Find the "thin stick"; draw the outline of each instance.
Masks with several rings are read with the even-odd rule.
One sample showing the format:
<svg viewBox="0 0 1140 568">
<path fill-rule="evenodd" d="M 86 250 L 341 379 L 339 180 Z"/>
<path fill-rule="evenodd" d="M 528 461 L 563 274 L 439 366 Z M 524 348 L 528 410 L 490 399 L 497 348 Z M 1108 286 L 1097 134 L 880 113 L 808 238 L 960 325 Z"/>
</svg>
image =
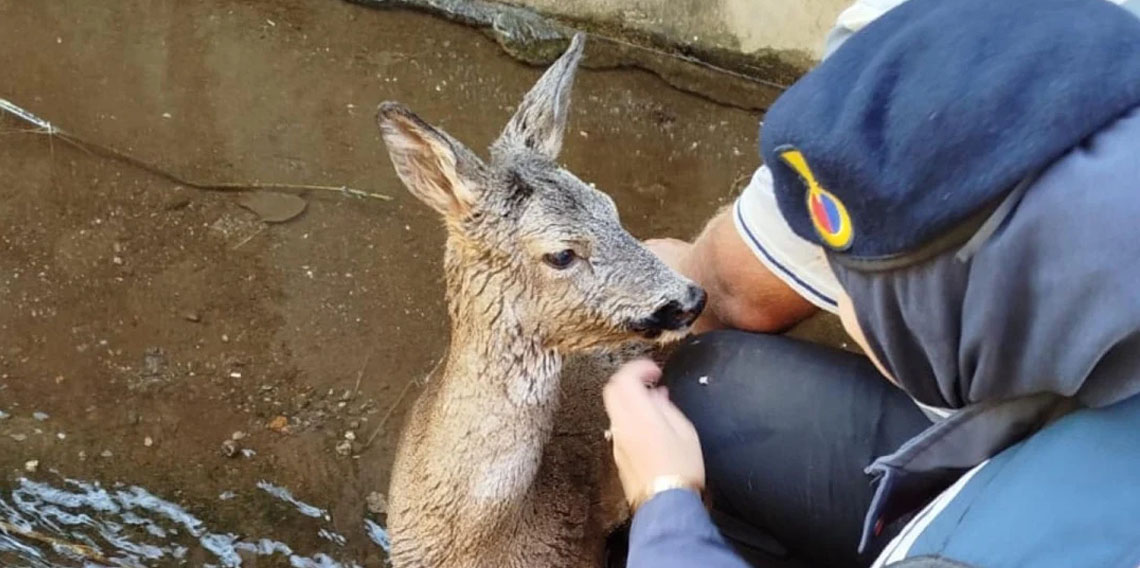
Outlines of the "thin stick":
<svg viewBox="0 0 1140 568">
<path fill-rule="evenodd" d="M 344 186 L 251 182 L 225 182 L 221 183 L 192 180 L 168 171 L 111 147 L 88 141 L 76 135 L 64 131 L 53 124 L 0 97 L 0 109 L 38 127 L 38 131 L 53 137 L 57 137 L 86 151 L 133 166 L 177 184 L 188 186 L 200 190 L 226 192 L 234 191 L 271 190 L 292 192 L 315 191 L 337 192 L 350 196 L 388 201 L 392 197 L 384 194 L 368 192 Z"/>
<path fill-rule="evenodd" d="M 417 381 L 409 381 L 396 400 L 381 419 L 373 432 L 365 443 L 363 449 L 370 447 L 374 440 L 376 438 L 396 409 L 402 402 L 407 395 L 411 388 Z M 425 379 L 431 377 L 441 366 L 447 357 L 446 352 L 436 363 L 430 371 L 425 375 Z"/>
<path fill-rule="evenodd" d="M 98 551 L 89 546 L 72 543 L 34 531 L 25 529 L 13 524 L 4 521 L 0 521 L 0 529 L 5 532 L 41 542 L 55 547 L 64 548 L 90 560 L 104 564 L 111 565 L 110 561 L 102 556 Z"/>
<path fill-rule="evenodd" d="M 267 226 L 263 224 L 258 230 L 248 236 L 240 242 L 233 246 L 231 250 L 236 250 L 247 243 L 254 238 L 260 234 L 265 230 Z"/>
<path fill-rule="evenodd" d="M 360 388 L 362 380 L 363 375 L 370 361 L 372 354 L 371 350 L 367 355 L 363 364 L 358 372 L 356 379 L 355 385 L 350 400 L 355 400 Z"/>
</svg>

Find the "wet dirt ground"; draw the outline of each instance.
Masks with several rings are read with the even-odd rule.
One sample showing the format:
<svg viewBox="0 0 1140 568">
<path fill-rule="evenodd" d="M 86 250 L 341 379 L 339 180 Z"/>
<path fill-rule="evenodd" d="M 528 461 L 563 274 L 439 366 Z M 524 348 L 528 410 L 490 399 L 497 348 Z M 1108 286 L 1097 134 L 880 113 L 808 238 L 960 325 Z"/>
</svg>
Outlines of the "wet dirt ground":
<svg viewBox="0 0 1140 568">
<path fill-rule="evenodd" d="M 76 148 L 9 117 L 0 118 L 0 519 L 25 550 L 0 545 L 0 565 L 76 565 L 120 554 L 120 564 L 257 565 L 380 565 L 384 556 L 364 520 L 383 525 L 382 507 L 366 498 L 385 489 L 395 435 L 415 391 L 398 403 L 400 392 L 430 369 L 446 343 L 447 327 L 440 276 L 441 228 L 432 214 L 405 192 L 393 173 L 372 118 L 378 102 L 399 99 L 474 148 L 486 148 L 541 70 L 517 64 L 480 33 L 421 14 L 378 11 L 335 1 L 118 0 L 105 2 L 0 0 L 0 95 L 65 129 L 188 177 L 206 180 L 344 185 L 393 196 L 389 202 L 318 192 L 306 193 L 307 211 L 289 223 L 267 224 L 239 205 L 240 195 L 196 191 Z M 626 223 L 637 236 L 691 236 L 718 207 L 729 202 L 756 164 L 757 116 L 675 91 L 650 74 L 632 71 L 584 71 L 579 77 L 563 159 L 575 173 L 615 196 Z M 67 508 L 77 503 L 118 517 L 68 521 Z M 106 544 L 116 535 L 135 544 L 135 556 Z"/>
</svg>

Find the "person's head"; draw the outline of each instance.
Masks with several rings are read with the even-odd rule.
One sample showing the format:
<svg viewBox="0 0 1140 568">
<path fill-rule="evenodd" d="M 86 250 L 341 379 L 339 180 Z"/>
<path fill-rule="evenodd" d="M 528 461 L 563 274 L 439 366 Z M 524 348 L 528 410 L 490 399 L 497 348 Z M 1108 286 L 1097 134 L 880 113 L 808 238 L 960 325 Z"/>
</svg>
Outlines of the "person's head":
<svg viewBox="0 0 1140 568">
<path fill-rule="evenodd" d="M 1140 212 L 1140 162 L 1133 151 L 1140 143 L 1140 73 L 1134 54 L 1140 51 L 1140 20 L 1108 2 L 1042 0 L 1040 16 L 1026 23 L 1022 7 L 983 0 L 910 0 L 859 32 L 814 71 L 791 88 L 770 109 L 763 129 L 763 152 L 773 174 L 780 209 L 793 231 L 823 246 L 850 300 L 840 303 L 845 325 L 883 372 L 921 402 L 943 408 L 1046 391 L 1075 396 L 1089 404 L 1105 404 L 1140 391 L 1140 264 L 1140 243 L 1131 228 Z"/>
</svg>

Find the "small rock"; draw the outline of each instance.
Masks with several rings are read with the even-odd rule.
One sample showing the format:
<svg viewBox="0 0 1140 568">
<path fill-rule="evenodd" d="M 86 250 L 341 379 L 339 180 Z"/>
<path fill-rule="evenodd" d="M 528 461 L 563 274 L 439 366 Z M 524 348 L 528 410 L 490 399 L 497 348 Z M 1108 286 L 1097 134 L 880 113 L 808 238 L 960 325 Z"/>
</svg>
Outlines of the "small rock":
<svg viewBox="0 0 1140 568">
<path fill-rule="evenodd" d="M 369 512 L 379 515 L 387 513 L 388 505 L 385 495 L 379 492 L 373 491 L 366 498 L 366 505 Z"/>
<path fill-rule="evenodd" d="M 229 337 L 227 334 L 223 334 L 221 337 L 221 341 L 224 343 L 228 343 L 229 341 Z"/>
<path fill-rule="evenodd" d="M 361 424 L 360 420 L 353 420 L 349 422 L 349 427 L 351 430 L 355 430 L 359 429 Z"/>
<path fill-rule="evenodd" d="M 335 448 L 336 454 L 343 456 L 347 456 L 351 454 L 352 450 L 352 442 L 348 440 L 342 440 L 336 444 Z"/>
<path fill-rule="evenodd" d="M 162 348 L 153 346 L 144 349 L 143 370 L 144 376 L 151 377 L 155 377 L 160 375 L 165 364 L 165 355 Z"/>
<path fill-rule="evenodd" d="M 201 317 L 199 313 L 195 311 L 188 311 L 183 314 L 183 318 L 187 321 L 197 323 L 201 321 Z"/>
<path fill-rule="evenodd" d="M 145 447 L 149 447 L 153 446 L 154 442 L 152 438 L 150 436 L 146 436 L 143 443 Z"/>
<path fill-rule="evenodd" d="M 114 256 L 112 259 L 113 264 L 118 265 L 122 265 L 124 264 L 124 260 L 122 258 L 118 256 Z"/>
<path fill-rule="evenodd" d="M 239 451 L 243 457 L 247 459 L 251 458 L 256 455 L 256 451 L 252 449 L 244 448 Z"/>
<path fill-rule="evenodd" d="M 169 211 L 173 211 L 182 209 L 188 206 L 191 202 L 190 196 L 183 194 L 175 193 L 165 202 L 164 209 Z"/>
<path fill-rule="evenodd" d="M 234 499 L 237 494 L 232 491 L 226 491 L 219 495 L 219 499 L 224 501 Z"/>
<path fill-rule="evenodd" d="M 25 471 L 30 473 L 34 473 L 37 471 L 39 464 L 39 460 L 30 460 L 25 463 Z"/>
<path fill-rule="evenodd" d="M 46 413 L 38 411 L 32 413 L 33 418 L 38 421 L 46 421 L 50 416 Z"/>
<path fill-rule="evenodd" d="M 708 385 L 710 380 L 708 376 L 702 376 L 698 379 L 698 383 L 702 385 Z"/>
<path fill-rule="evenodd" d="M 246 433 L 242 431 L 235 431 L 231 436 L 231 440 L 235 441 L 239 441 L 247 437 Z"/>
<path fill-rule="evenodd" d="M 10 434 L 9 437 L 15 441 L 19 442 L 23 442 L 27 439 L 27 435 L 20 433 L 16 433 L 14 434 Z"/>
<path fill-rule="evenodd" d="M 240 379 L 243 375 L 239 372 L 234 371 L 236 372 L 231 372 L 229 373 L 229 377 L 233 379 Z"/>
<path fill-rule="evenodd" d="M 8 413 L 1 410 L 0 411 L 0 420 L 4 420 L 9 419 L 11 415 Z"/>
<path fill-rule="evenodd" d="M 289 221 L 300 215 L 307 208 L 307 202 L 297 195 L 261 191 L 247 194 L 239 201 L 239 205 L 255 213 L 264 221 L 268 223 L 281 223 Z"/>
<path fill-rule="evenodd" d="M 114 456 L 113 452 L 110 450 L 105 450 L 100 453 L 100 457 L 105 458 L 110 458 Z"/>
<path fill-rule="evenodd" d="M 64 432 L 61 432 L 57 433 L 57 438 L 60 440 L 64 440 L 66 439 L 66 435 Z"/>
<path fill-rule="evenodd" d="M 239 449 L 237 443 L 232 440 L 225 440 L 221 445 L 221 453 L 224 457 L 231 458 L 235 457 L 238 453 Z"/>
<path fill-rule="evenodd" d="M 82 450 L 78 452 L 78 458 L 80 461 L 84 461 L 87 459 L 87 455 L 85 451 Z"/>
<path fill-rule="evenodd" d="M 280 433 L 288 433 L 289 422 L 287 417 L 279 415 L 270 420 L 266 427 L 271 430 Z"/>
<path fill-rule="evenodd" d="M 351 441 L 355 441 L 356 439 L 356 435 L 354 431 L 350 430 L 345 432 L 344 436 L 345 440 Z"/>
</svg>

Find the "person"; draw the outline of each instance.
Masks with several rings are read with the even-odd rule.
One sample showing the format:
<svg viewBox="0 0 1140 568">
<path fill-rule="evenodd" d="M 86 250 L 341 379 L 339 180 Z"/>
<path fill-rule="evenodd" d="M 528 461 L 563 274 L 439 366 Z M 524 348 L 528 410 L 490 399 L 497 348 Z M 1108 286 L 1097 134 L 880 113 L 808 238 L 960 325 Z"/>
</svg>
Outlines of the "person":
<svg viewBox="0 0 1140 568">
<path fill-rule="evenodd" d="M 824 62 L 785 93 L 768 112 L 761 137 L 765 164 L 732 209 L 715 217 L 694 244 L 657 240 L 654 251 L 708 289 L 710 302 L 697 335 L 679 348 L 662 371 L 646 360 L 628 364 L 612 378 L 604 395 L 615 459 L 634 512 L 627 562 L 630 567 L 757 566 L 1135 566 L 1139 565 L 1140 449 L 1131 435 L 1140 422 L 1140 300 L 1135 291 L 1140 245 L 1131 228 L 1140 212 L 1140 159 L 1140 23 L 1135 4 L 1089 0 L 1037 0 L 1031 5 L 973 0 L 909 0 L 885 5 L 859 4 L 845 12 Z M 817 310 L 835 311 L 868 358 L 771 334 Z"/>
</svg>

